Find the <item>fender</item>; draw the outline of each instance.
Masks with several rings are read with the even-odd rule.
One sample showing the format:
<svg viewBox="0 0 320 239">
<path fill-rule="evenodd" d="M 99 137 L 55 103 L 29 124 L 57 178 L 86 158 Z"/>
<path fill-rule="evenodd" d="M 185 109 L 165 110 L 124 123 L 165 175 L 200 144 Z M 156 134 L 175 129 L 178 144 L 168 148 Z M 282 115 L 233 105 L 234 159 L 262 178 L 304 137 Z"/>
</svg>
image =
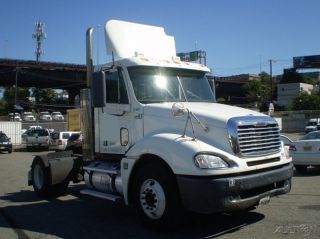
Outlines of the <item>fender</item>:
<svg viewBox="0 0 320 239">
<path fill-rule="evenodd" d="M 52 184 L 57 184 L 63 182 L 67 177 L 73 168 L 74 164 L 74 159 L 77 157 L 71 156 L 72 152 L 70 151 L 61 151 L 63 152 L 48 153 L 50 154 L 39 156 L 35 156 L 35 158 L 33 159 L 39 158 L 41 159 L 44 165 L 50 169 L 51 181 Z M 28 176 L 29 186 L 32 182 L 31 181 L 31 171 L 29 171 Z"/>
<path fill-rule="evenodd" d="M 123 185 L 123 194 L 125 199 L 125 203 L 128 204 L 128 196 L 131 174 L 135 165 L 143 155 L 148 154 L 154 155 L 162 159 L 170 167 L 174 174 L 179 175 L 193 175 L 204 176 L 213 174 L 208 170 L 203 170 L 196 167 L 193 160 L 196 153 L 203 151 L 219 152 L 221 154 L 226 153 L 218 149 L 199 140 L 195 140 L 187 136 L 183 137 L 179 134 L 175 133 L 160 133 L 158 134 L 148 135 L 138 142 L 126 153 L 126 157 L 122 161 L 121 174 Z"/>
</svg>

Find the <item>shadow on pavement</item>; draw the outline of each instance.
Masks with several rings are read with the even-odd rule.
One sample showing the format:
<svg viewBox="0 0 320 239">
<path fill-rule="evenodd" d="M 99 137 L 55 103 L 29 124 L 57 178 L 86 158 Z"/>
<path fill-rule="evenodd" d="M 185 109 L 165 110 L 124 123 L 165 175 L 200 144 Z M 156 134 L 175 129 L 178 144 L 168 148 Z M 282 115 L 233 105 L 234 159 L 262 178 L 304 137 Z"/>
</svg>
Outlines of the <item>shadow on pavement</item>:
<svg viewBox="0 0 320 239">
<path fill-rule="evenodd" d="M 2 226 L 0 220 L 0 227 L 8 227 L 8 225 L 15 230 L 16 234 L 21 235 L 25 238 L 29 238 L 27 235 L 29 231 L 64 238 L 167 238 L 213 238 L 236 231 L 251 224 L 253 224 L 263 219 L 264 215 L 254 212 L 249 212 L 237 213 L 232 215 L 224 214 L 205 215 L 189 214 L 184 224 L 174 232 L 158 232 L 150 230 L 142 226 L 132 209 L 121 204 L 116 204 L 108 201 L 80 195 L 79 189 L 84 186 L 79 186 L 71 186 L 68 195 L 48 200 L 39 199 L 32 190 L 27 190 L 0 196 L 0 200 L 9 202 L 14 205 L 0 208 L 0 214 L 5 218 L 6 222 Z"/>
<path fill-rule="evenodd" d="M 320 174 L 320 167 L 308 167 L 306 172 L 299 172 L 295 170 L 293 176 L 296 177 L 306 177 L 319 176 Z"/>
</svg>

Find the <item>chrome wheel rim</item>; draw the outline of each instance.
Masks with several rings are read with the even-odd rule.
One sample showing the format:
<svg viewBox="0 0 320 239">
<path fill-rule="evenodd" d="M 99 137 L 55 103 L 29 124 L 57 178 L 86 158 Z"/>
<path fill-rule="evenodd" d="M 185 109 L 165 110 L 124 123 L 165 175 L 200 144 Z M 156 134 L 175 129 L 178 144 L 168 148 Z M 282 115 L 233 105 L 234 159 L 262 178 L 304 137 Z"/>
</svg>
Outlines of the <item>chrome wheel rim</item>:
<svg viewBox="0 0 320 239">
<path fill-rule="evenodd" d="M 146 179 L 148 180 L 144 181 L 141 187 L 140 192 L 140 202 L 143 212 L 150 218 L 155 219 L 159 219 L 164 213 L 166 204 L 166 200 L 164 191 L 161 185 L 156 180 L 152 179 Z"/>
</svg>

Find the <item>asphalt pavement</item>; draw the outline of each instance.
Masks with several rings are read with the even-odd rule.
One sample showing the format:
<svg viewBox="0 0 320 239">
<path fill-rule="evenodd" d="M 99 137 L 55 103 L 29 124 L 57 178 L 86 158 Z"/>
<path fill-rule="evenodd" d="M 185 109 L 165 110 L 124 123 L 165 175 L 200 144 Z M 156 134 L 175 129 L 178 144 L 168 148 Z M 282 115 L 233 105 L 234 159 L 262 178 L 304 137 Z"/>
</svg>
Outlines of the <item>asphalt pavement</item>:
<svg viewBox="0 0 320 239">
<path fill-rule="evenodd" d="M 40 154 L 48 152 L 23 152 L 23 148 L 10 154 L 0 152 L 0 239 L 6 239 L 17 238 L 21 239 L 82 238 L 141 238 L 145 239 L 156 238 L 179 238 L 183 239 L 196 238 L 243 238 L 247 239 L 282 238 L 298 239 L 305 238 L 320 239 L 320 169 L 310 168 L 306 174 L 295 174 L 293 178 L 293 188 L 289 194 L 273 198 L 268 205 L 260 206 L 255 211 L 241 213 L 205 215 L 187 214 L 184 225 L 174 231 L 168 232 L 155 232 L 142 226 L 133 210 L 123 205 L 104 200 L 81 195 L 79 191 L 84 185 L 71 185 L 67 195 L 52 199 L 43 200 L 36 196 L 32 187 L 27 185 L 27 175 L 34 154 Z"/>
</svg>

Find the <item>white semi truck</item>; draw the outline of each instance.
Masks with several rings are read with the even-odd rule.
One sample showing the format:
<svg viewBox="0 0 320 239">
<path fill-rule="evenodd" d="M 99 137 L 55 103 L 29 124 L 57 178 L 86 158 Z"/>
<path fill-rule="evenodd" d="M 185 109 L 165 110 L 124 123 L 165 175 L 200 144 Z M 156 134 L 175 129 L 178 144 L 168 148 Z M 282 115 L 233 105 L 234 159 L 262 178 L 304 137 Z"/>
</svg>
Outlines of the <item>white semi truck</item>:
<svg viewBox="0 0 320 239">
<path fill-rule="evenodd" d="M 184 211 L 191 211 L 205 214 L 238 210 L 247 210 L 268 202 L 271 197 L 290 192 L 293 169 L 291 160 L 280 141 L 278 124 L 273 118 L 257 112 L 216 103 L 205 74 L 211 71 L 204 65 L 181 61 L 176 55 L 174 38 L 165 34 L 164 28 L 114 20 L 106 22 L 105 29 L 107 50 L 112 57 L 111 63 L 93 67 L 92 52 L 92 42 L 93 28 L 87 30 L 87 88 L 81 91 L 82 126 L 83 140 L 83 155 L 74 155 L 70 152 L 50 153 L 45 156 L 35 156 L 29 174 L 29 185 L 33 185 L 35 192 L 40 196 L 55 196 L 65 192 L 70 181 L 77 182 L 85 181 L 86 187 L 80 193 L 117 202 L 121 201 L 137 210 L 143 222 L 153 227 L 169 227 L 179 224 Z"/>
</svg>

